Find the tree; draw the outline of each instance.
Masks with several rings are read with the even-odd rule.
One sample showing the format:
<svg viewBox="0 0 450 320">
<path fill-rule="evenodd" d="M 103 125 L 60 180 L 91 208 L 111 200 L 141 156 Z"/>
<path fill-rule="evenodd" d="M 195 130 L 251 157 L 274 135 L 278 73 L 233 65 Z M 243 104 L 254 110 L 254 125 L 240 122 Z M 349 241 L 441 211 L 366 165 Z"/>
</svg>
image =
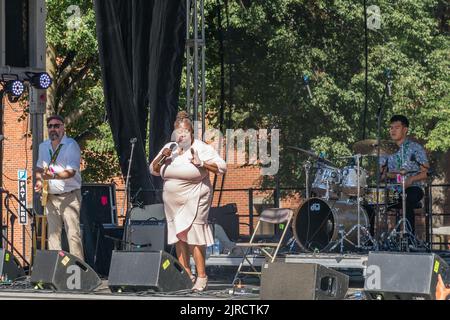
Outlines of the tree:
<svg viewBox="0 0 450 320">
<path fill-rule="evenodd" d="M 275 0 L 271 1 L 228 1 L 228 15 L 229 27 L 224 31 L 227 69 L 226 78 L 232 77 L 231 85 L 227 86 L 227 108 L 231 111 L 234 127 L 246 128 L 253 127 L 277 127 L 281 129 L 281 165 L 279 176 L 283 185 L 301 185 L 303 177 L 301 163 L 304 157 L 287 149 L 288 144 L 324 153 L 331 158 L 352 154 L 351 146 L 362 137 L 362 115 L 364 103 L 364 45 L 363 2 L 354 0 L 326 1 Z M 374 138 L 376 134 L 376 114 L 383 95 L 386 69 L 393 70 L 393 95 L 385 99 L 383 125 L 393 113 L 403 113 L 411 118 L 413 135 L 425 142 L 427 148 L 435 155 L 450 149 L 449 94 L 449 50 L 448 27 L 444 2 L 436 0 L 390 2 L 386 0 L 376 2 L 381 11 L 381 30 L 369 31 L 368 118 L 367 137 Z M 220 66 L 217 5 L 225 6 L 226 1 L 209 1 L 207 6 L 208 72 L 208 93 L 210 114 L 217 115 L 220 95 Z M 301 79 L 305 74 L 310 76 L 313 95 L 311 100 Z M 387 130 L 383 130 L 383 138 L 387 138 Z M 264 181 L 269 184 L 273 182 L 270 177 Z M 210 120 L 217 124 L 218 116 Z"/>
<path fill-rule="evenodd" d="M 47 20 L 46 25 L 47 47 L 47 70 L 54 81 L 48 91 L 47 114 L 60 114 L 66 117 L 68 135 L 75 137 L 82 147 L 82 156 L 86 169 L 82 171 L 83 181 L 98 182 L 104 182 L 120 174 L 117 156 L 115 151 L 109 126 L 106 121 L 106 115 L 102 85 L 95 25 L 95 14 L 92 1 L 88 0 L 47 0 Z"/>
</svg>

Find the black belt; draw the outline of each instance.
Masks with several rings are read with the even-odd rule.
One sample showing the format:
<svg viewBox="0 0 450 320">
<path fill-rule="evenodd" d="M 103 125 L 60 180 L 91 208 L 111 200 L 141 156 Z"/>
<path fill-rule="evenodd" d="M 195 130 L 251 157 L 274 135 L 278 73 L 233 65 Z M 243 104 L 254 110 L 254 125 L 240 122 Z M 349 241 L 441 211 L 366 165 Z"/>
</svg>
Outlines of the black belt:
<svg viewBox="0 0 450 320">
<path fill-rule="evenodd" d="M 79 189 L 76 189 L 72 190 L 73 191 L 57 194 L 52 194 L 50 195 L 59 196 L 65 196 L 70 194 L 78 190 L 81 190 Z"/>
</svg>

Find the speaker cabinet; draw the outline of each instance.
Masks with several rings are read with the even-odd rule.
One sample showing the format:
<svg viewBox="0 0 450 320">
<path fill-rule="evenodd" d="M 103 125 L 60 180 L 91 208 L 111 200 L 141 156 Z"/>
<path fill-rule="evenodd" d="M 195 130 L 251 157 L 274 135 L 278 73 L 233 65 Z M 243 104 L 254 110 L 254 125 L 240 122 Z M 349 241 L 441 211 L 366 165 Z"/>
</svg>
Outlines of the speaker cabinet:
<svg viewBox="0 0 450 320">
<path fill-rule="evenodd" d="M 145 222 L 133 221 L 127 226 L 125 231 L 127 234 L 124 245 L 125 245 L 127 251 L 166 251 L 167 237 L 167 226 L 165 221 L 160 221 L 152 220 Z"/>
<path fill-rule="evenodd" d="M 339 272 L 319 264 L 305 263 L 291 263 L 276 262 L 263 264 L 262 270 L 260 298 L 264 300 L 331 300 L 344 299 L 348 289 L 349 277 Z"/>
<path fill-rule="evenodd" d="M 193 285 L 191 280 L 187 273 L 180 263 L 172 256 L 164 251 L 154 252 L 146 252 L 114 251 L 112 257 L 108 285 L 112 292 L 132 292 L 152 290 L 159 292 L 171 292 L 181 290 L 191 289 Z"/>
<path fill-rule="evenodd" d="M 124 228 L 125 235 L 123 244 L 126 251 L 167 251 L 167 225 L 165 219 L 164 206 L 161 202 L 160 204 L 155 204 L 132 208 L 129 219 Z"/>
<path fill-rule="evenodd" d="M 83 184 L 81 188 L 82 199 L 80 211 L 80 215 L 81 223 L 90 226 L 96 224 L 117 224 L 116 199 L 116 192 L 114 184 Z"/>
<path fill-rule="evenodd" d="M 236 203 L 232 203 L 219 207 L 212 207 L 210 208 L 208 220 L 212 225 L 217 224 L 221 225 L 229 239 L 234 242 L 238 241 L 239 237 L 239 217 L 237 214 L 237 207 Z"/>
<path fill-rule="evenodd" d="M 76 291 L 85 292 L 92 291 L 101 284 L 101 280 L 91 267 L 76 257 L 64 251 L 51 250 L 47 251 L 42 251 L 38 250 L 36 254 L 31 276 L 31 283 L 41 289 L 49 289 L 59 291 Z"/>
<path fill-rule="evenodd" d="M 441 257 L 433 253 L 410 253 L 388 252 L 369 252 L 364 288 L 366 295 L 369 299 L 388 300 L 434 300 L 439 273 L 445 281 L 449 277 L 449 266 Z"/>
<path fill-rule="evenodd" d="M 12 281 L 20 277 L 26 276 L 25 273 L 19 262 L 15 256 L 9 251 L 4 249 L 0 249 L 0 273 L 2 281 Z"/>
</svg>

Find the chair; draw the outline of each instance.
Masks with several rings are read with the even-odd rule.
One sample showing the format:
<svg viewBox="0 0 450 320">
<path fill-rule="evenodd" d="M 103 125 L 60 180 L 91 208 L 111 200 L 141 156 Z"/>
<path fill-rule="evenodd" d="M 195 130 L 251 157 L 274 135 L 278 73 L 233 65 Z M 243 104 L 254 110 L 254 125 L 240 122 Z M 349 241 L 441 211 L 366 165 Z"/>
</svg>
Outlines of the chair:
<svg viewBox="0 0 450 320">
<path fill-rule="evenodd" d="M 33 244 L 34 252 L 31 254 L 35 255 L 36 254 L 36 250 L 46 250 L 47 248 L 47 216 L 43 215 L 35 215 L 35 231 L 33 237 Z"/>
<path fill-rule="evenodd" d="M 293 216 L 293 210 L 286 208 L 270 208 L 264 210 L 261 214 L 258 222 L 248 243 L 236 243 L 236 247 L 246 248 L 240 264 L 233 280 L 233 286 L 239 278 L 240 275 L 255 275 L 259 277 L 261 276 L 261 272 L 257 271 L 255 267 L 248 257 L 249 253 L 252 248 L 259 248 L 266 257 L 270 259 L 270 262 L 274 262 L 285 237 L 285 235 L 291 223 Z M 262 222 L 269 223 L 273 225 L 285 224 L 282 234 L 278 242 L 254 242 L 255 236 L 260 228 Z M 242 271 L 242 267 L 250 267 L 253 271 Z"/>
</svg>

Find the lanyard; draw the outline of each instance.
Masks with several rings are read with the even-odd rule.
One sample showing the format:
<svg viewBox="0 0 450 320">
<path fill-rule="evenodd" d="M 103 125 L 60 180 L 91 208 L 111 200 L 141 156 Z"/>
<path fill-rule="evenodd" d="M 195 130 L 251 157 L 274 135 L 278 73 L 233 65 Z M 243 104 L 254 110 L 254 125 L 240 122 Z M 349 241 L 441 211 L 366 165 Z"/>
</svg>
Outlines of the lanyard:
<svg viewBox="0 0 450 320">
<path fill-rule="evenodd" d="M 63 144 L 59 144 L 59 145 L 55 152 L 53 154 L 51 149 L 49 149 L 49 153 L 51 158 L 49 165 L 50 167 L 50 165 L 55 163 L 58 156 L 61 148 Z"/>
</svg>

